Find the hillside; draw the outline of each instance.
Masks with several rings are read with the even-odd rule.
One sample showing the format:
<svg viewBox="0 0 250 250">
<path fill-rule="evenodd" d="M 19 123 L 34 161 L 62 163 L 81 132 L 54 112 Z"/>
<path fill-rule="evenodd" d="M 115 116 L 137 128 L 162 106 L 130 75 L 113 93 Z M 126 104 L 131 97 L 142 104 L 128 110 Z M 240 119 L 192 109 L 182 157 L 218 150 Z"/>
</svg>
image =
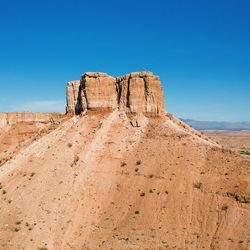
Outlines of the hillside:
<svg viewBox="0 0 250 250">
<path fill-rule="evenodd" d="M 87 107 L 80 115 L 68 117 L 60 121 L 55 128 L 31 143 L 25 145 L 0 167 L 1 194 L 0 199 L 0 249 L 217 249 L 250 249 L 250 159 L 235 152 L 227 150 L 168 113 L 158 115 L 157 108 L 148 113 L 150 105 L 162 107 L 157 94 L 150 93 L 150 83 L 148 88 L 149 92 L 144 92 L 147 106 L 143 106 L 142 113 L 136 112 L 126 109 L 113 108 L 109 109 L 98 108 L 92 109 Z M 137 110 L 139 103 L 135 101 L 132 109 Z M 71 103 L 71 108 L 80 103 Z M 89 90 L 83 89 L 87 95 Z M 2 136 L 8 132 L 0 132 Z"/>
</svg>

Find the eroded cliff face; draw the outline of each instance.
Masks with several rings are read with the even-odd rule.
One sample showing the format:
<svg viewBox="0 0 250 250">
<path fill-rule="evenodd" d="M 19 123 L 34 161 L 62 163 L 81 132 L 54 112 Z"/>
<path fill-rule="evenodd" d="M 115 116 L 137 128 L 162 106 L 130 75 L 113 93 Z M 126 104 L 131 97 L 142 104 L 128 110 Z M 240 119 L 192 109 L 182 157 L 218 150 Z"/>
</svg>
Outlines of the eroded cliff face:
<svg viewBox="0 0 250 250">
<path fill-rule="evenodd" d="M 72 81 L 67 84 L 67 103 L 66 112 L 72 114 L 79 114 L 84 111 L 91 110 L 114 110 L 118 108 L 121 110 L 131 114 L 138 113 L 154 116 L 159 116 L 164 114 L 164 99 L 161 82 L 159 77 L 150 72 L 138 72 L 129 74 L 116 78 L 103 73 L 96 73 L 88 72 L 83 74 L 80 81 Z"/>
<path fill-rule="evenodd" d="M 80 85 L 80 80 L 76 80 L 74 81 L 69 81 L 66 88 L 67 103 L 66 110 L 67 113 L 72 113 L 72 114 L 76 113 L 76 109 L 77 101 Z"/>
<path fill-rule="evenodd" d="M 10 126 L 14 125 L 18 123 L 39 123 L 43 124 L 54 123 L 59 123 L 64 118 L 64 114 L 62 113 L 51 113 L 31 112 L 0 112 L 0 130 L 5 128 L 6 126 Z"/>
<path fill-rule="evenodd" d="M 89 72 L 82 75 L 80 84 L 80 88 L 78 96 L 78 106 L 77 111 L 91 110 L 111 110 L 117 108 L 117 99 L 116 82 L 116 78 L 110 76 L 104 73 L 93 73 Z"/>
<path fill-rule="evenodd" d="M 153 115 L 160 115 L 164 113 L 164 98 L 161 84 L 159 76 L 155 76 L 150 72 L 139 72 L 137 73 L 133 73 L 117 78 L 118 94 L 118 104 L 120 109 L 125 111 L 129 113 L 141 113 Z"/>
</svg>

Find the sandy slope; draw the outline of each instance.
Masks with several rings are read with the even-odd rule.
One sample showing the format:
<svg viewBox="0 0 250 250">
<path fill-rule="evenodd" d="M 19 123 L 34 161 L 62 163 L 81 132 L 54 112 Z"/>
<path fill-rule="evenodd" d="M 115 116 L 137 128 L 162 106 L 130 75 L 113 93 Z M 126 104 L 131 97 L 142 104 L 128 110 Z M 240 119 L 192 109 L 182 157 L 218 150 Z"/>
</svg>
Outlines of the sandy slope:
<svg viewBox="0 0 250 250">
<path fill-rule="evenodd" d="M 19 153 L 21 149 L 29 145 L 36 140 L 58 127 L 62 121 L 66 120 L 68 118 L 66 116 L 60 113 L 38 113 L 22 112 L 20 113 L 0 113 L 0 166 L 12 158 Z"/>
<path fill-rule="evenodd" d="M 66 121 L 53 131 L 25 148 L 0 168 L 1 195 L 0 200 L 0 249 L 205 249 L 250 249 L 250 190 L 249 186 L 250 162 L 247 158 L 226 150 L 170 115 L 160 118 L 137 117 L 137 126 L 131 126 L 130 119 L 125 114 L 115 111 L 111 113 L 90 113 L 86 116 L 76 117 Z"/>
</svg>

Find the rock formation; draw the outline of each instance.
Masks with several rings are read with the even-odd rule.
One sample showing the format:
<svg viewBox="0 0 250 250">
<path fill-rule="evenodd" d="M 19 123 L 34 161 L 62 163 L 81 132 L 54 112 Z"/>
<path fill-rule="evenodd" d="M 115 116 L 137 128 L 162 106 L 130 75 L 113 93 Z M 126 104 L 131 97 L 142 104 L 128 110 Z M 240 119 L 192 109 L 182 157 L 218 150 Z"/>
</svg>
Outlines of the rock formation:
<svg viewBox="0 0 250 250">
<path fill-rule="evenodd" d="M 116 108 L 117 106 L 116 79 L 104 73 L 90 73 L 90 72 L 82 75 L 80 83 L 80 87 L 78 95 L 78 103 L 77 107 L 78 113 L 85 110 L 111 110 Z"/>
<path fill-rule="evenodd" d="M 118 108 L 121 110 L 131 114 L 140 113 L 153 116 L 158 116 L 164 114 L 164 98 L 160 79 L 158 76 L 154 76 L 152 72 L 138 72 L 129 74 L 116 78 L 103 73 L 96 73 L 88 72 L 83 74 L 80 81 L 70 81 L 67 86 L 67 103 L 66 112 L 72 114 L 79 114 L 83 111 L 92 110 L 113 110 Z"/>
<path fill-rule="evenodd" d="M 76 113 L 76 108 L 78 95 L 80 84 L 80 80 L 75 80 L 77 81 L 70 81 L 68 82 L 66 90 L 67 100 L 66 112 L 69 113 Z"/>
<path fill-rule="evenodd" d="M 52 123 L 56 122 L 56 123 L 60 121 L 64 118 L 64 114 L 62 113 L 50 113 L 30 112 L 10 112 L 8 113 L 0 112 L 0 130 L 5 127 L 5 126 L 10 125 L 10 126 L 18 123 L 41 123 L 45 124 L 48 123 Z"/>
</svg>

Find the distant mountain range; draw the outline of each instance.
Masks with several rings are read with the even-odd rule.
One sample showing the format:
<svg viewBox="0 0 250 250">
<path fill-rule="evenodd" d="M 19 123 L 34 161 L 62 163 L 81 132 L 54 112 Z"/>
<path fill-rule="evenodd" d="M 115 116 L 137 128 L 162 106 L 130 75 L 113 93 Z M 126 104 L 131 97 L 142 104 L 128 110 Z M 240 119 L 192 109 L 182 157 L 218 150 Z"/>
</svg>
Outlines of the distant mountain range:
<svg viewBox="0 0 250 250">
<path fill-rule="evenodd" d="M 250 130 L 250 122 L 227 122 L 209 121 L 198 121 L 190 119 L 180 119 L 194 128 L 198 130 L 235 130 L 233 131 L 242 130 Z"/>
</svg>

